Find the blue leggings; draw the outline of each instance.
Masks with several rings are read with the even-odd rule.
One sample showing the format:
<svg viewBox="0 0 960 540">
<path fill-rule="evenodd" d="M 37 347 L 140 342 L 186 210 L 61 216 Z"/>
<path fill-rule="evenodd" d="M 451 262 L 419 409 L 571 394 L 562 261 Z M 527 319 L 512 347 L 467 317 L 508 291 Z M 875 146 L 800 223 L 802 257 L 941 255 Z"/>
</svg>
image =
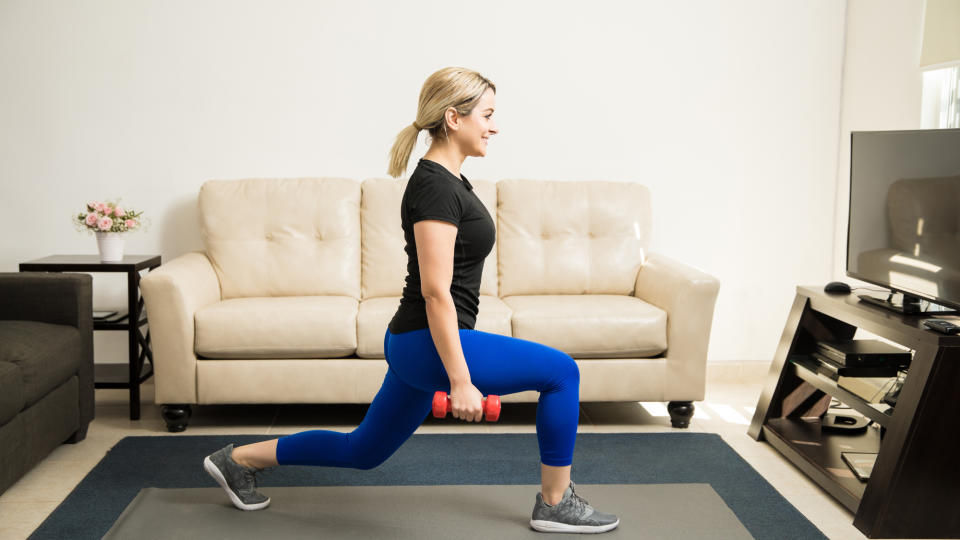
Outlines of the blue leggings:
<svg viewBox="0 0 960 540">
<path fill-rule="evenodd" d="M 371 469 L 383 463 L 413 434 L 431 412 L 434 393 L 441 390 L 450 393 L 450 383 L 428 327 L 398 334 L 384 333 L 384 351 L 389 368 L 381 387 L 359 426 L 350 433 L 322 430 L 310 430 L 279 437 L 275 456 L 280 465 L 307 465 Z M 536 422 L 541 463 L 552 466 L 571 466 L 579 414 L 579 369 L 571 356 L 559 350 L 531 341 L 470 329 L 459 329 L 459 337 L 473 385 L 484 395 L 504 395 L 530 390 L 540 391 Z"/>
</svg>

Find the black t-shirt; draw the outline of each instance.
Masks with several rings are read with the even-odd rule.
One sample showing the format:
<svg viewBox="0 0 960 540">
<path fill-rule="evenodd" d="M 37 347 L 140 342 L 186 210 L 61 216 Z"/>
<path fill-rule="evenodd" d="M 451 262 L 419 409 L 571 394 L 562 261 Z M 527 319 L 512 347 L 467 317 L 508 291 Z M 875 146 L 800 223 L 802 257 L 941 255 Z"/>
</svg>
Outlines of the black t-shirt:
<svg viewBox="0 0 960 540">
<path fill-rule="evenodd" d="M 406 243 L 405 248 L 408 257 L 407 274 L 400 305 L 388 326 L 390 332 L 396 334 L 428 327 L 425 302 L 421 292 L 420 274 L 413 225 L 417 220 L 440 220 L 455 224 L 458 228 L 455 243 L 452 280 L 450 290 L 457 312 L 458 328 L 463 329 L 474 329 L 479 303 L 479 291 L 484 260 L 495 245 L 495 230 L 494 221 L 466 178 L 461 174 L 462 181 L 437 162 L 421 158 L 406 187 L 401 202 L 401 223 Z"/>
</svg>

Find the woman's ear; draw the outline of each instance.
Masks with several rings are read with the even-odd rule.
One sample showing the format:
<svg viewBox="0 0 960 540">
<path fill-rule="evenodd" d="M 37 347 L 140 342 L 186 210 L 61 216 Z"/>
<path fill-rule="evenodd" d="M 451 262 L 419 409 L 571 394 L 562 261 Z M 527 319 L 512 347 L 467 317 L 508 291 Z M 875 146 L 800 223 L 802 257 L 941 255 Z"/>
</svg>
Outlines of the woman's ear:
<svg viewBox="0 0 960 540">
<path fill-rule="evenodd" d="M 444 113 L 445 121 L 450 129 L 458 130 L 460 126 L 460 118 L 458 113 L 454 107 L 448 107 Z"/>
</svg>

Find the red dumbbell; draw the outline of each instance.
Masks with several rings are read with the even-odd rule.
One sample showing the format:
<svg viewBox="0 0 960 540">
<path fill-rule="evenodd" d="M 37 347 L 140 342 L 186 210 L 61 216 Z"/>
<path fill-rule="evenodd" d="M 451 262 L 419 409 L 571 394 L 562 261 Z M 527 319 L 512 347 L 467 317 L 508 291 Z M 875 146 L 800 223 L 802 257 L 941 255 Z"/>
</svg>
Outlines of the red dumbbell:
<svg viewBox="0 0 960 540">
<path fill-rule="evenodd" d="M 433 401 L 433 415 L 437 418 L 443 418 L 452 410 L 450 398 L 445 391 L 436 391 Z M 496 395 L 489 395 L 484 400 L 484 418 L 488 421 L 497 421 L 500 413 L 500 397 Z"/>
</svg>

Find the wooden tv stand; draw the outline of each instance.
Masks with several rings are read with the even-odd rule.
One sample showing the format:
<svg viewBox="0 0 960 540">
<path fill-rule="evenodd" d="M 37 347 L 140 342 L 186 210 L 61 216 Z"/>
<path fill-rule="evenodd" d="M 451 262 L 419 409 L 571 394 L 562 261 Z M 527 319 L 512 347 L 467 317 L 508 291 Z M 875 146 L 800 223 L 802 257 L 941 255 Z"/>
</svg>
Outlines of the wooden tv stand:
<svg viewBox="0 0 960 540">
<path fill-rule="evenodd" d="M 856 515 L 852 524 L 870 538 L 960 538 L 960 352 L 960 335 L 947 336 L 922 327 L 922 321 L 928 318 L 959 319 L 935 314 L 903 315 L 860 301 L 857 290 L 850 294 L 824 293 L 821 287 L 799 286 L 748 433 L 754 440 L 766 441 Z M 893 411 L 885 404 L 871 403 L 838 386 L 836 382 L 805 367 L 816 342 L 854 338 L 857 327 L 913 350 L 913 357 Z M 821 430 L 821 419 L 834 397 L 884 428 L 867 427 L 865 432 L 849 434 Z M 839 454 L 846 451 L 879 453 L 869 479 L 865 483 L 854 476 Z"/>
</svg>

